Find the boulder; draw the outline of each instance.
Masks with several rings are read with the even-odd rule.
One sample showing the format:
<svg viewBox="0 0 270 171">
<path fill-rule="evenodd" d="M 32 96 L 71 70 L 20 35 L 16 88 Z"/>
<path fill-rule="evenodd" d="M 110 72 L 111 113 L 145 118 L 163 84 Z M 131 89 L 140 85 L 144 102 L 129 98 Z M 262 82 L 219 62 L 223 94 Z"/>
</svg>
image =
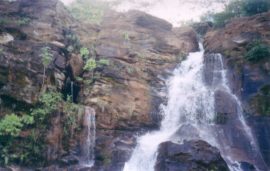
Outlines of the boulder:
<svg viewBox="0 0 270 171">
<path fill-rule="evenodd" d="M 191 171 L 195 170 L 202 171 L 216 170 L 221 171 L 230 171 L 224 160 L 221 156 L 217 148 L 213 147 L 207 143 L 203 141 L 199 140 L 195 141 L 193 140 L 191 141 L 186 141 L 182 144 L 177 144 L 170 142 L 165 142 L 159 145 L 158 154 L 156 163 L 155 168 L 156 171 Z"/>
<path fill-rule="evenodd" d="M 229 171 L 229 168 L 217 149 L 217 148 L 213 147 L 207 143 L 203 141 L 199 140 L 194 140 L 190 141 L 186 141 L 182 144 L 176 144 L 170 141 L 160 144 L 158 151 L 157 162 L 156 160 L 155 171 L 163 171 L 165 170 L 170 171 L 190 171 L 195 170 L 206 171 L 210 170 Z"/>
</svg>

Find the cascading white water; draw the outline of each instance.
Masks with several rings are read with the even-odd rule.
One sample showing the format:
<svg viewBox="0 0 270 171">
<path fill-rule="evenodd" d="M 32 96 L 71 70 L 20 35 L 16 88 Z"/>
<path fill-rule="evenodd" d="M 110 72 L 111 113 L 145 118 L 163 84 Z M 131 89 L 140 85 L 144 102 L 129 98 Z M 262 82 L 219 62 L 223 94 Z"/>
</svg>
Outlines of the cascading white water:
<svg viewBox="0 0 270 171">
<path fill-rule="evenodd" d="M 221 55 L 216 54 L 214 58 L 215 62 L 213 70 L 212 81 L 211 85 L 206 85 L 204 78 L 204 51 L 201 44 L 200 47 L 200 52 L 190 53 L 186 60 L 182 62 L 180 66 L 173 72 L 173 76 L 167 80 L 168 100 L 167 104 L 162 106 L 162 113 L 164 114 L 160 130 L 147 133 L 137 139 L 137 145 L 129 161 L 125 165 L 123 171 L 154 171 L 158 147 L 160 143 L 167 141 L 173 141 L 177 143 L 181 143 L 185 140 L 196 139 L 201 139 L 218 148 L 232 171 L 242 170 L 238 167 L 232 166 L 230 165 L 240 165 L 234 161 L 236 159 L 230 150 L 229 151 L 230 145 L 224 142 L 220 146 L 220 137 L 225 136 L 224 130 L 218 131 L 214 123 L 215 115 L 216 117 L 215 106 L 215 91 L 222 89 L 234 99 L 238 109 L 237 115 L 239 122 L 236 123 L 243 128 L 246 140 L 247 142 L 251 141 L 250 147 L 255 148 L 256 144 L 254 140 L 251 132 L 242 115 L 242 110 L 240 101 L 230 90 L 226 76 L 226 71 L 224 68 Z"/>
<path fill-rule="evenodd" d="M 83 137 L 83 141 L 81 144 L 81 164 L 86 166 L 91 167 L 94 165 L 94 152 L 96 133 L 95 115 L 95 111 L 93 108 L 86 106 L 85 108 L 84 121 L 83 126 L 84 124 Z"/>
<path fill-rule="evenodd" d="M 175 70 L 172 77 L 167 81 L 168 95 L 168 101 L 166 106 L 162 106 L 162 113 L 164 113 L 164 117 L 162 121 L 160 130 L 153 132 L 148 133 L 137 139 L 138 144 L 134 151 L 130 160 L 126 163 L 124 167 L 124 171 L 153 171 L 157 155 L 158 145 L 164 141 L 173 140 L 175 132 L 179 129 L 186 123 L 193 125 L 197 125 L 201 122 L 205 122 L 210 123 L 214 116 L 212 111 L 214 110 L 213 95 L 203 83 L 203 77 L 202 73 L 203 67 L 203 50 L 201 47 L 201 51 L 192 53 L 188 56 L 187 60 L 183 61 L 179 67 Z M 196 118 L 202 118 L 199 120 Z M 194 126 L 195 128 L 198 126 Z"/>
</svg>

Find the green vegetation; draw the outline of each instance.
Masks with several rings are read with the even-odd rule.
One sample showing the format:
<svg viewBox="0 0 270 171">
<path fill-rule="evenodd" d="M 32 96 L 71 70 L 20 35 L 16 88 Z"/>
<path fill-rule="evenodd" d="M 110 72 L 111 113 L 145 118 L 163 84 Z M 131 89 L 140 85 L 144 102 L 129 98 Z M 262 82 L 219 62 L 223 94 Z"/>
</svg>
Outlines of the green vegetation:
<svg viewBox="0 0 270 171">
<path fill-rule="evenodd" d="M 89 57 L 90 52 L 89 51 L 87 48 L 83 47 L 80 49 L 80 54 L 83 59 L 88 59 Z"/>
<path fill-rule="evenodd" d="M 23 26 L 29 24 L 31 20 L 31 19 L 27 17 L 23 17 L 16 19 L 15 18 L 1 17 L 0 21 L 0 25 L 7 25 L 14 24 L 19 26 Z"/>
<path fill-rule="evenodd" d="M 247 0 L 243 2 L 243 13 L 248 16 L 249 16 L 261 13 L 266 12 L 270 9 L 270 1 L 268 0 Z"/>
<path fill-rule="evenodd" d="M 38 123 L 41 123 L 45 121 L 49 114 L 50 114 L 58 109 L 59 105 L 62 100 L 62 94 L 61 94 L 58 92 L 52 91 L 48 91 L 50 92 L 43 93 L 40 97 L 39 102 L 39 106 L 36 108 L 32 109 L 31 113 L 31 117 L 32 115 Z"/>
<path fill-rule="evenodd" d="M 64 136 L 67 143 L 70 137 L 77 134 L 74 133 L 79 130 L 81 125 L 79 124 L 82 112 L 79 112 L 80 106 L 72 102 L 70 96 L 65 102 L 62 97 L 62 94 L 53 90 L 49 90 L 41 95 L 38 102 L 35 107 L 28 112 L 19 112 L 12 114 L 6 115 L 0 119 L 0 165 L 6 165 L 12 163 L 23 165 L 29 165 L 42 166 L 44 163 L 45 135 L 49 128 L 49 123 L 54 115 L 52 113 L 59 112 L 64 113 L 62 118 L 62 122 L 64 129 Z"/>
<path fill-rule="evenodd" d="M 252 62 L 259 62 L 261 60 L 268 58 L 270 59 L 270 47 L 268 45 L 264 44 L 259 41 L 254 41 L 256 42 L 253 42 L 249 45 L 248 46 L 247 50 L 248 50 L 245 56 L 245 59 Z"/>
<path fill-rule="evenodd" d="M 107 9 L 108 11 L 108 5 L 104 2 L 103 2 L 96 0 L 78 0 L 76 1 L 70 5 L 69 9 L 74 17 L 82 21 L 87 23 L 100 24 L 104 15 L 104 13 Z"/>
<path fill-rule="evenodd" d="M 53 53 L 52 55 L 50 47 L 43 47 L 41 50 L 41 52 L 40 57 L 42 58 L 43 70 L 43 78 L 42 87 L 43 87 L 45 82 L 46 76 L 46 70 L 51 62 L 52 62 L 53 58 Z"/>
<path fill-rule="evenodd" d="M 205 21 L 212 21 L 215 27 L 222 27 L 229 21 L 233 18 L 238 17 L 245 16 L 249 16 L 257 14 L 268 11 L 270 8 L 270 2 L 267 0 L 233 0 L 224 8 L 226 9 L 222 12 L 213 14 L 214 13 L 209 13 L 202 17 L 202 20 Z"/>
<path fill-rule="evenodd" d="M 130 39 L 129 33 L 127 32 L 126 31 L 123 35 L 125 41 L 129 41 Z"/>
<path fill-rule="evenodd" d="M 9 114 L 11 115 L 6 115 L 0 122 L 0 135 L 3 135 L 18 136 L 21 131 L 21 130 L 23 126 L 22 120 L 18 116 L 14 114 Z"/>
<path fill-rule="evenodd" d="M 80 81 L 89 82 L 86 84 L 93 82 L 94 76 L 94 71 L 97 67 L 101 67 L 104 66 L 109 65 L 109 60 L 104 59 L 96 60 L 96 56 L 94 48 L 94 45 L 92 48 L 91 55 L 90 57 L 90 52 L 87 48 L 83 47 L 80 50 L 80 56 L 85 60 L 85 64 L 83 68 L 84 71 L 91 72 L 92 74 L 92 79 L 90 80 L 83 80 L 80 78 L 78 78 L 75 80 Z"/>
<path fill-rule="evenodd" d="M 91 59 L 93 58 L 87 60 L 85 65 L 83 69 L 86 71 L 93 71 L 97 66 L 95 59 Z"/>
<path fill-rule="evenodd" d="M 252 107 L 257 113 L 258 114 L 266 116 L 270 116 L 270 85 L 264 85 L 257 94 L 251 99 L 251 103 L 250 103 Z"/>
</svg>

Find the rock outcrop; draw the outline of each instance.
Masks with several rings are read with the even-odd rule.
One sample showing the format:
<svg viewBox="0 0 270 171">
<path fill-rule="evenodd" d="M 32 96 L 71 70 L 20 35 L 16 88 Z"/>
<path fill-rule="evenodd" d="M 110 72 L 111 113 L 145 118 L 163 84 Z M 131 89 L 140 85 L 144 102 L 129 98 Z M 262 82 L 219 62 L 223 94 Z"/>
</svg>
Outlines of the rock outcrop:
<svg viewBox="0 0 270 171">
<path fill-rule="evenodd" d="M 269 124 L 269 83 L 270 85 L 269 69 L 270 63 L 269 58 L 254 62 L 246 60 L 245 57 L 248 51 L 249 46 L 254 42 L 260 42 L 269 46 L 270 42 L 269 35 L 270 35 L 269 24 L 270 13 L 268 12 L 253 16 L 234 19 L 223 28 L 211 30 L 206 34 L 204 43 L 207 53 L 206 58 L 212 53 L 221 53 L 225 62 L 228 72 L 227 74 L 231 84 L 231 88 L 235 94 L 237 94 L 242 102 L 246 119 L 251 127 L 256 138 L 263 157 L 268 166 L 270 166 L 269 153 L 266 149 L 269 147 L 269 143 L 266 139 L 270 134 L 266 131 L 265 131 Z M 223 112 L 222 106 L 227 106 L 226 113 L 231 113 L 234 107 L 230 107 L 230 111 L 228 106 L 231 106 L 226 97 L 226 95 L 218 94 L 223 100 L 222 104 L 218 104 L 218 110 Z M 230 115 L 225 117 L 230 117 Z"/>
<path fill-rule="evenodd" d="M 96 123 L 97 127 L 95 152 L 96 162 L 92 170 L 100 170 L 117 171 L 122 169 L 125 161 L 129 158 L 135 143 L 135 134 L 146 129 L 153 129 L 158 127 L 161 116 L 158 111 L 162 102 L 161 89 L 164 85 L 163 77 L 168 75 L 167 71 L 174 68 L 183 58 L 187 53 L 198 50 L 196 34 L 191 27 L 173 28 L 170 23 L 139 11 L 131 11 L 124 14 L 111 11 L 104 19 L 100 26 L 84 24 L 74 20 L 70 15 L 62 3 L 55 0 L 44 1 L 40 0 L 19 0 L 15 1 L 0 1 L 0 91 L 1 101 L 0 118 L 14 110 L 22 114 L 21 110 L 29 111 L 31 107 L 35 106 L 41 93 L 46 89 L 50 88 L 62 93 L 66 97 L 72 93 L 72 100 L 82 106 L 92 106 L 96 112 Z M 68 138 L 64 140 L 63 133 L 67 129 L 63 127 L 63 118 L 68 115 L 64 112 L 55 112 L 48 122 L 48 129 L 44 139 L 46 147 L 41 153 L 44 157 L 44 170 L 62 170 L 72 164 L 77 164 L 79 160 L 77 156 L 80 142 L 80 132 L 75 136 L 73 131 Z M 83 70 L 86 61 L 79 53 L 81 46 L 89 49 L 91 58 L 97 62 L 106 60 L 106 65 L 98 65 L 92 72 Z M 47 67 L 43 62 L 42 54 L 45 47 L 52 56 L 52 60 Z M 86 170 L 89 168 L 83 168 L 71 166 L 73 170 Z M 77 123 L 79 127 L 83 127 L 83 123 Z M 78 114 L 77 120 L 81 120 Z"/>
<path fill-rule="evenodd" d="M 95 74 L 99 76 L 91 86 L 84 84 L 81 92 L 79 98 L 82 103 L 95 107 L 97 115 L 97 131 L 96 162 L 97 166 L 106 166 L 106 170 L 121 170 L 125 162 L 129 157 L 131 153 L 131 149 L 135 144 L 134 131 L 157 128 L 159 124 L 160 117 L 159 112 L 159 106 L 162 101 L 159 94 L 160 88 L 164 86 L 164 82 L 161 76 L 166 76 L 166 70 L 174 68 L 177 64 L 188 52 L 197 50 L 198 46 L 195 32 L 190 28 L 173 28 L 168 22 L 138 11 L 132 11 L 125 14 L 111 13 L 105 17 L 103 22 L 100 26 L 95 42 L 86 43 L 89 47 L 94 46 L 93 50 L 97 60 L 105 59 L 109 61 L 109 65 L 101 67 L 96 69 Z M 93 75 L 85 73 L 81 76 L 86 80 L 90 80 Z"/>
<path fill-rule="evenodd" d="M 216 170 L 221 171 L 230 171 L 226 163 L 221 156 L 217 148 L 211 146 L 207 143 L 203 141 L 199 140 L 193 140 L 191 141 L 186 141 L 182 144 L 177 144 L 170 142 L 166 142 L 162 143 L 159 147 L 157 161 L 155 168 L 156 171 L 191 171 L 195 170 L 202 171 Z"/>
</svg>

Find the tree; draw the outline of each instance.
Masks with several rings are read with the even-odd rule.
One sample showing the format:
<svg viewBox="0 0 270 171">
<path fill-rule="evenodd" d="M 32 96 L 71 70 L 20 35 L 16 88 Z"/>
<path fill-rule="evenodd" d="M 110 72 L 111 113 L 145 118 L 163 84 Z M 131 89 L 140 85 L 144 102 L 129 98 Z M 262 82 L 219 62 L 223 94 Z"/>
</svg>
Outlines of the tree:
<svg viewBox="0 0 270 171">
<path fill-rule="evenodd" d="M 42 87 L 44 86 L 46 75 L 46 70 L 51 62 L 52 62 L 53 58 L 53 53 L 52 55 L 50 47 L 44 47 L 41 49 L 41 53 L 40 55 L 42 59 L 43 69 L 43 76 Z"/>
<path fill-rule="evenodd" d="M 245 14 L 245 15 L 249 16 L 261 13 L 266 12 L 269 10 L 270 6 L 270 2 L 266 0 L 246 0 L 243 4 L 243 10 Z"/>
</svg>

